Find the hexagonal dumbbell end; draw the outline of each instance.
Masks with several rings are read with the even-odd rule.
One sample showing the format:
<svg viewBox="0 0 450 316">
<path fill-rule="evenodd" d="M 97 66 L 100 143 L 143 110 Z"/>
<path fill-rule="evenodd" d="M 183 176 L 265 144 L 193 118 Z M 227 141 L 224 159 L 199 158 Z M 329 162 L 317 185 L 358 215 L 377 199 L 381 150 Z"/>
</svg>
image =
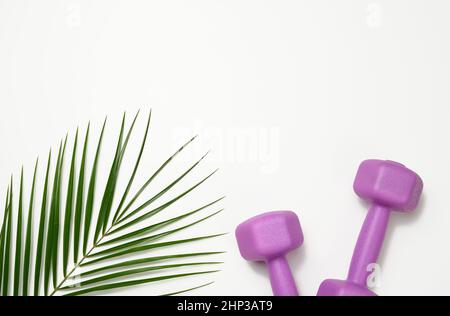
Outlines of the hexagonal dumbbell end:
<svg viewBox="0 0 450 316">
<path fill-rule="evenodd" d="M 367 160 L 362 162 L 359 168 L 353 185 L 355 193 L 361 198 L 373 203 L 384 205 L 388 207 L 392 210 L 403 211 L 405 212 L 414 210 L 419 202 L 423 187 L 423 183 L 420 177 L 413 171 L 407 168 L 403 165 L 399 163 L 391 161 L 373 160 Z"/>
<path fill-rule="evenodd" d="M 241 255 L 247 260 L 256 261 L 265 261 L 268 267 L 273 294 L 279 296 L 298 296 L 297 288 L 290 269 L 285 257 L 287 253 L 299 247 L 303 242 L 303 236 L 299 220 L 296 214 L 290 211 L 275 211 L 256 216 L 240 224 L 236 230 L 236 237 Z"/>
<path fill-rule="evenodd" d="M 332 296 L 361 295 L 365 296 L 376 295 L 366 287 L 367 279 L 371 272 L 370 266 L 377 261 L 383 242 L 391 210 L 406 212 L 412 211 L 417 207 L 423 188 L 423 183 L 421 179 L 416 173 L 397 162 L 378 160 L 366 160 L 360 164 L 354 183 L 354 190 L 358 196 L 370 202 L 371 204 L 357 241 L 346 281 L 335 280 L 325 280 L 319 288 L 318 295 Z"/>
</svg>

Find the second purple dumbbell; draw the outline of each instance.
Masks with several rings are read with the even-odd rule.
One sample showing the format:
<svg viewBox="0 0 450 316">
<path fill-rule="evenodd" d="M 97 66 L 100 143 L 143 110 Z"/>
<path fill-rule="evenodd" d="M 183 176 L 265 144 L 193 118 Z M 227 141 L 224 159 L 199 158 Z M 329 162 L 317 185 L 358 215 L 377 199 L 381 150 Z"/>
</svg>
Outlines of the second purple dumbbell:
<svg viewBox="0 0 450 316">
<path fill-rule="evenodd" d="M 321 285 L 318 292 L 318 296 L 372 296 L 376 294 L 369 290 L 366 285 L 368 276 L 372 272 L 368 268 L 370 264 L 376 263 L 382 245 L 391 211 L 396 210 L 404 212 L 408 212 L 415 209 L 419 201 L 423 186 L 422 180 L 418 175 L 401 164 L 392 161 L 372 160 L 365 160 L 359 167 L 354 184 L 354 190 L 358 196 L 369 201 L 371 205 L 361 230 L 353 255 L 348 275 L 346 280 L 325 280 Z"/>
</svg>

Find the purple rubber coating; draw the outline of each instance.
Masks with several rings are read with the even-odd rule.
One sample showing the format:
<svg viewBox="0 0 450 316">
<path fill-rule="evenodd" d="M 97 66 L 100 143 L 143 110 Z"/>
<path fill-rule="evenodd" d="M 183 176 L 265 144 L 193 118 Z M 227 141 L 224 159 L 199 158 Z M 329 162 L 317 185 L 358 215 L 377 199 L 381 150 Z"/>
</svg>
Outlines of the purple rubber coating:
<svg viewBox="0 0 450 316">
<path fill-rule="evenodd" d="M 299 220 L 296 214 L 291 211 L 275 211 L 273 212 L 265 213 L 249 219 L 238 226 L 235 233 L 241 255 L 247 260 L 258 261 L 265 261 L 268 267 L 269 275 L 274 296 L 298 296 L 298 291 L 293 277 L 285 256 L 289 252 L 299 247 L 303 242 L 303 236 Z"/>
<path fill-rule="evenodd" d="M 360 164 L 354 183 L 354 190 L 358 196 L 370 202 L 371 205 L 359 235 L 353 255 L 346 281 L 334 280 L 325 280 L 321 285 L 318 292 L 318 296 L 368 296 L 377 295 L 365 287 L 367 279 L 371 272 L 368 266 L 377 261 L 382 245 L 391 211 L 409 212 L 415 209 L 420 199 L 424 183 L 418 175 L 401 164 L 392 161 L 372 160 L 366 160 Z"/>
</svg>

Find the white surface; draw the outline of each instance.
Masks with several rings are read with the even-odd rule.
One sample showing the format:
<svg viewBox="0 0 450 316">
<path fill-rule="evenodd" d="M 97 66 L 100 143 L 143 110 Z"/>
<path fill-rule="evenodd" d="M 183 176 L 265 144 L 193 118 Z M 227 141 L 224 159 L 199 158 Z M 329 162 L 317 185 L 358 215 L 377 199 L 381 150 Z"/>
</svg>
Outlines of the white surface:
<svg viewBox="0 0 450 316">
<path fill-rule="evenodd" d="M 352 192 L 352 181 L 359 162 L 367 158 L 387 158 L 403 162 L 422 176 L 425 184 L 425 195 L 419 211 L 413 214 L 394 214 L 381 259 L 382 283 L 377 292 L 382 295 L 449 295 L 450 266 L 450 217 L 448 195 L 450 184 L 450 43 L 450 2 L 446 1 L 137 1 L 2 1 L 0 5 L 0 164 L 1 192 L 5 192 L 10 172 L 17 176 L 22 162 L 29 173 L 37 153 L 44 158 L 49 146 L 56 146 L 62 136 L 91 120 L 97 128 L 106 114 L 117 128 L 122 111 L 153 108 L 152 144 L 143 161 L 144 166 L 155 166 L 189 135 L 199 133 L 200 137 L 196 145 L 178 161 L 178 172 L 209 148 L 214 151 L 196 175 L 200 177 L 216 167 L 222 169 L 193 201 L 198 202 L 226 194 L 225 213 L 195 232 L 224 230 L 232 233 L 224 238 L 203 243 L 227 251 L 222 273 L 209 277 L 217 283 L 191 294 L 216 295 L 270 295 L 271 291 L 263 266 L 246 264 L 239 256 L 232 232 L 239 222 L 262 211 L 277 209 L 292 209 L 298 212 L 305 234 L 305 245 L 290 260 L 302 294 L 314 295 L 323 278 L 344 278 L 355 241 L 365 214 L 364 206 Z M 118 294 L 151 294 L 152 284 L 125 291 Z M 104 151 L 112 150 L 115 134 L 108 134 L 111 139 Z"/>
</svg>

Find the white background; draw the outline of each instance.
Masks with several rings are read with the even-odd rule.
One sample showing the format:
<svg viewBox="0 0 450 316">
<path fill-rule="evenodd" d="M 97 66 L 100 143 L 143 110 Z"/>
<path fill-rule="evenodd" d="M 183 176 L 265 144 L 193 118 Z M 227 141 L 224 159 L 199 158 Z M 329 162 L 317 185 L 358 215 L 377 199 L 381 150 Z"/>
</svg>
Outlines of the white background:
<svg viewBox="0 0 450 316">
<path fill-rule="evenodd" d="M 84 129 L 89 119 L 97 129 L 105 116 L 109 115 L 110 127 L 104 149 L 106 162 L 99 167 L 104 179 L 123 110 L 131 116 L 139 107 L 146 116 L 150 107 L 153 111 L 150 146 L 144 157 L 138 180 L 143 181 L 155 167 L 188 137 L 198 133 L 200 137 L 161 179 L 160 188 L 210 148 L 213 152 L 185 184 L 190 184 L 218 166 L 221 170 L 205 186 L 179 205 L 186 208 L 226 194 L 225 212 L 209 222 L 192 229 L 187 235 L 224 231 L 231 234 L 201 244 L 204 249 L 226 250 L 222 272 L 202 278 L 216 283 L 191 293 L 201 295 L 271 295 L 264 266 L 243 261 L 238 253 L 233 232 L 239 222 L 262 211 L 291 208 L 299 214 L 306 240 L 301 249 L 288 257 L 302 294 L 314 296 L 322 279 L 345 277 L 355 241 L 367 208 L 352 191 L 352 183 L 358 164 L 366 158 L 392 159 L 403 163 L 421 175 L 425 183 L 424 199 L 415 214 L 393 214 L 380 261 L 382 272 L 381 285 L 375 290 L 381 295 L 448 295 L 450 278 L 450 218 L 448 194 L 450 186 L 450 1 L 197 1 L 62 1 L 0 0 L 0 181 L 1 205 L 11 171 L 17 180 L 22 163 L 28 179 L 37 154 L 44 162 L 49 146 L 55 148 L 67 132 L 72 136 L 77 126 Z M 147 285 L 110 294 L 154 294 L 155 285 Z M 201 283 L 197 278 L 181 284 L 191 286 Z M 124 170 L 132 168 L 135 158 L 129 158 Z"/>
</svg>

